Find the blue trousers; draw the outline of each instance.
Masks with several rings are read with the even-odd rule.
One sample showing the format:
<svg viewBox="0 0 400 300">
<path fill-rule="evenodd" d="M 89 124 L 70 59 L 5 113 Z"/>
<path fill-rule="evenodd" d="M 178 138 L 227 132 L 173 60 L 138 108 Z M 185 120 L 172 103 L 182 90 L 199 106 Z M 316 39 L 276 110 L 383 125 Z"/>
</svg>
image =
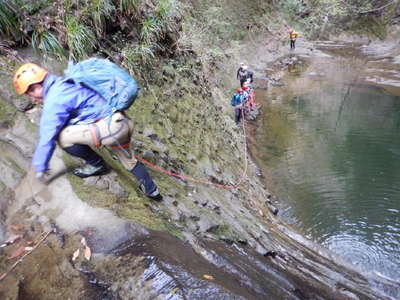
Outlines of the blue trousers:
<svg viewBox="0 0 400 300">
<path fill-rule="evenodd" d="M 235 111 L 235 121 L 237 125 L 239 124 L 242 117 L 242 109 L 240 108 L 236 108 L 234 109 Z"/>
</svg>

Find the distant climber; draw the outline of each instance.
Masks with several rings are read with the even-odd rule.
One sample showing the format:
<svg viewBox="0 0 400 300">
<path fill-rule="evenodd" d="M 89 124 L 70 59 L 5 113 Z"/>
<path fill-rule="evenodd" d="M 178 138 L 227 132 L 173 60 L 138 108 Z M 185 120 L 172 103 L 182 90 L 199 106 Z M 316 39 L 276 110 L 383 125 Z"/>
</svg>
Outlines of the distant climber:
<svg viewBox="0 0 400 300">
<path fill-rule="evenodd" d="M 253 83 L 253 74 L 252 72 L 248 70 L 248 66 L 244 65 L 240 67 L 242 68 L 238 70 L 237 76 L 240 81 L 240 85 L 242 88 L 245 81 L 250 80 L 250 83 Z"/>
<path fill-rule="evenodd" d="M 133 122 L 121 111 L 113 111 L 105 99 L 93 90 L 62 77 L 51 74 L 45 69 L 33 63 L 25 63 L 15 73 L 13 81 L 17 94 L 27 94 L 33 103 L 43 104 L 43 108 L 40 123 L 40 139 L 33 157 L 32 163 L 36 173 L 36 178 L 43 181 L 45 173 L 48 169 L 48 165 L 56 146 L 56 141 L 67 154 L 83 159 L 86 163 L 84 166 L 74 169 L 73 174 L 82 178 L 108 173 L 109 169 L 102 158 L 91 148 L 103 145 L 113 150 L 121 162 L 139 181 L 142 192 L 150 198 L 158 201 L 163 200 L 160 192 L 143 164 L 134 158 L 130 143 L 133 130 Z"/>
<path fill-rule="evenodd" d="M 241 62 L 236 74 L 236 77 L 238 81 L 240 78 L 240 74 L 243 70 L 243 66 L 244 66 L 246 65 L 242 62 Z"/>
<path fill-rule="evenodd" d="M 295 49 L 295 45 L 297 37 L 298 37 L 298 33 L 293 30 L 293 28 L 289 28 L 288 30 L 289 34 L 290 44 L 290 49 L 293 50 Z"/>
<path fill-rule="evenodd" d="M 250 78 L 243 83 L 242 92 L 243 97 L 243 101 L 246 105 L 246 109 L 249 111 L 253 110 L 256 104 L 254 100 L 254 90 L 250 82 Z"/>
<path fill-rule="evenodd" d="M 243 111 L 242 113 L 243 108 L 243 104 L 244 100 L 242 88 L 238 88 L 236 92 L 233 96 L 231 100 L 231 104 L 234 108 L 235 116 L 235 122 L 238 126 L 243 115 Z"/>
</svg>

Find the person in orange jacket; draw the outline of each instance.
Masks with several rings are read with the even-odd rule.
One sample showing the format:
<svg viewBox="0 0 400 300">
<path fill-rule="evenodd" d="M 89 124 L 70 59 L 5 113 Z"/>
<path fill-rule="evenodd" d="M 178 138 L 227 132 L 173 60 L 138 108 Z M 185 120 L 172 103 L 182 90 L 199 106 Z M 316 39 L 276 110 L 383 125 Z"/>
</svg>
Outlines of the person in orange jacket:
<svg viewBox="0 0 400 300">
<path fill-rule="evenodd" d="M 295 43 L 298 36 L 298 33 L 293 30 L 293 28 L 290 28 L 288 29 L 290 41 L 290 47 L 291 51 L 293 49 L 294 51 L 295 47 Z"/>
</svg>

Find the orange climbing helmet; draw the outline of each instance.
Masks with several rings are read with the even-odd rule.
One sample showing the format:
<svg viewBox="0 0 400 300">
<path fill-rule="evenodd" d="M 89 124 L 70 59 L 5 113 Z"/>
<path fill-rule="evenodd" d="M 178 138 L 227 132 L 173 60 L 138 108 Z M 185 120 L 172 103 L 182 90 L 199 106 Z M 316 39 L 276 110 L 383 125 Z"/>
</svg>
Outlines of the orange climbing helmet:
<svg viewBox="0 0 400 300">
<path fill-rule="evenodd" d="M 17 94 L 24 94 L 28 90 L 29 86 L 33 84 L 42 82 L 48 73 L 48 71 L 41 67 L 33 63 L 27 63 L 18 68 L 18 69 L 15 73 L 13 81 L 13 84 L 16 90 Z"/>
</svg>

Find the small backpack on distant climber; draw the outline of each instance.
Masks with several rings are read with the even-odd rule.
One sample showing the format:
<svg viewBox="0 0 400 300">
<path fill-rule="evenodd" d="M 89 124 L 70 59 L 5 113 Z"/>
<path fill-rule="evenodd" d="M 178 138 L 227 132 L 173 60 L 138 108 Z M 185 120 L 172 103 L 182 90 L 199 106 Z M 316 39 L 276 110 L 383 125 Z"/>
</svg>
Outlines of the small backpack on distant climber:
<svg viewBox="0 0 400 300">
<path fill-rule="evenodd" d="M 113 111 L 124 110 L 128 109 L 134 102 L 138 94 L 139 89 L 135 80 L 129 73 L 114 63 L 107 59 L 97 58 L 91 58 L 77 63 L 69 62 L 68 67 L 64 72 L 65 74 L 66 80 L 71 80 L 78 84 L 82 84 L 93 90 L 106 99 Z"/>
</svg>

